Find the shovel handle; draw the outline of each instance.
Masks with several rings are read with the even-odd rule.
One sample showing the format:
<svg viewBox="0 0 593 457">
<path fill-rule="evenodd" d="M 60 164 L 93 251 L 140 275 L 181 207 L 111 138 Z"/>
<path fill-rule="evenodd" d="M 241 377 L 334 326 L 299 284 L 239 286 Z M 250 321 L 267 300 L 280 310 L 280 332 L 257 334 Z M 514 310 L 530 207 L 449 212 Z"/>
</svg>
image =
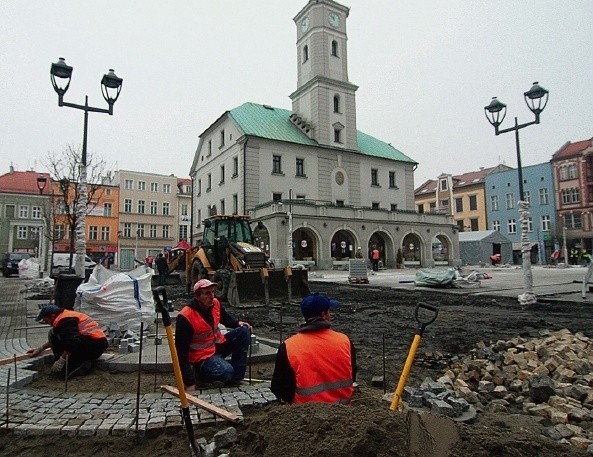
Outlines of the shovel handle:
<svg viewBox="0 0 593 457">
<path fill-rule="evenodd" d="M 419 302 L 416 307 L 414 314 L 416 322 L 420 325 L 417 331 L 418 334 L 422 335 L 426 327 L 435 321 L 438 315 L 439 309 L 432 305 L 423 302 Z M 421 320 L 419 313 L 420 309 L 424 309 L 432 312 L 433 314 L 429 319 L 425 320 Z"/>
</svg>

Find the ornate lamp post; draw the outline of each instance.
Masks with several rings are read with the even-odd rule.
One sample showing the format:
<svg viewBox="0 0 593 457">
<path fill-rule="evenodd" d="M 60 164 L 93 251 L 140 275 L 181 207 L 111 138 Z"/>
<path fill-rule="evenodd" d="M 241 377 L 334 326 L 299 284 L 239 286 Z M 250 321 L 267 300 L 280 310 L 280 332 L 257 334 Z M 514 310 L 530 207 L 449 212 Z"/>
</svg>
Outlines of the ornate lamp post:
<svg viewBox="0 0 593 457">
<path fill-rule="evenodd" d="M 113 114 L 113 106 L 119 95 L 122 87 L 123 79 L 116 76 L 113 69 L 103 76 L 101 83 L 103 97 L 108 104 L 108 109 L 92 107 L 88 105 L 88 96 L 85 97 L 85 104 L 81 105 L 65 102 L 63 98 L 70 84 L 73 68 L 67 65 L 64 58 L 59 58 L 58 62 L 52 64 L 50 72 L 52 84 L 58 96 L 58 105 L 84 110 L 84 123 L 81 166 L 79 188 L 79 196 L 76 211 L 77 216 L 76 239 L 75 249 L 76 253 L 75 271 L 78 277 L 84 277 L 85 273 L 84 266 L 84 258 L 86 254 L 86 221 L 87 177 L 87 147 L 88 113 L 92 112 Z"/>
<path fill-rule="evenodd" d="M 522 171 L 520 146 L 519 137 L 519 130 L 531 125 L 540 123 L 540 115 L 547 103 L 549 92 L 540 86 L 536 81 L 528 92 L 524 92 L 524 98 L 527 105 L 535 116 L 535 120 L 520 125 L 516 116 L 515 119 L 515 126 L 500 130 L 499 127 L 505 118 L 506 112 L 506 105 L 494 97 L 488 106 L 484 107 L 486 117 L 490 123 L 495 129 L 495 135 L 510 132 L 515 132 L 518 175 L 520 200 L 518 204 L 520 212 L 521 232 L 521 240 L 522 262 L 524 277 L 524 293 L 518 296 L 519 301 L 523 306 L 535 303 L 537 300 L 533 290 L 533 278 L 531 269 L 530 244 L 528 236 L 529 214 L 529 202 L 524 200 L 523 176 Z"/>
<path fill-rule="evenodd" d="M 38 254 L 40 266 L 40 277 L 43 277 L 43 273 L 45 264 L 45 254 L 43 250 L 43 226 L 40 226 L 38 233 L 38 239 L 39 245 L 38 250 Z M 40 195 L 43 195 L 43 192 L 47 184 L 47 178 L 43 175 L 39 175 L 36 180 L 36 182 Z"/>
</svg>

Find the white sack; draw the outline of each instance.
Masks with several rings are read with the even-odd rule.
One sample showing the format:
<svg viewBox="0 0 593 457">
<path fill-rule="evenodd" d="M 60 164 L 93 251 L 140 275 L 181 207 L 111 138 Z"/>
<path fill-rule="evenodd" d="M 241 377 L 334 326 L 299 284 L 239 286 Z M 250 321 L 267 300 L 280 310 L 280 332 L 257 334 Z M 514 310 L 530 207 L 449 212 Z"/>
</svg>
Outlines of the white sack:
<svg viewBox="0 0 593 457">
<path fill-rule="evenodd" d="M 123 273 L 112 271 L 98 264 L 94 269 L 87 283 L 83 283 L 77 288 L 74 309 L 90 316 L 104 328 L 117 324 L 120 329 L 124 326 L 139 335 L 141 322 L 144 322 L 144 331 L 148 332 L 149 327 L 155 318 L 155 306 L 151 290 L 152 270 L 143 266 L 138 267 L 131 271 Z"/>
<path fill-rule="evenodd" d="M 40 266 L 38 259 L 34 258 L 27 259 L 23 259 L 18 263 L 19 277 L 21 278 L 28 279 L 39 278 Z"/>
</svg>

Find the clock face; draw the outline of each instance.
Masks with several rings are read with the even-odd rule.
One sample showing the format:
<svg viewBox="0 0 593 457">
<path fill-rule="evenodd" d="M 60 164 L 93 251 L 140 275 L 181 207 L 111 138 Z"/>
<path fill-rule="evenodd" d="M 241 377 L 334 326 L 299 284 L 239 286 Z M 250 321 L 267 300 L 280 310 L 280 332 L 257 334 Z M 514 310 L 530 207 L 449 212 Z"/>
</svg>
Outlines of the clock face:
<svg viewBox="0 0 593 457">
<path fill-rule="evenodd" d="M 306 17 L 302 20 L 301 25 L 301 29 L 303 33 L 307 31 L 308 30 L 310 25 L 310 21 L 308 17 Z"/>
<path fill-rule="evenodd" d="M 333 12 L 330 12 L 328 18 L 329 24 L 333 27 L 337 28 L 340 24 L 340 18 L 338 14 Z"/>
</svg>

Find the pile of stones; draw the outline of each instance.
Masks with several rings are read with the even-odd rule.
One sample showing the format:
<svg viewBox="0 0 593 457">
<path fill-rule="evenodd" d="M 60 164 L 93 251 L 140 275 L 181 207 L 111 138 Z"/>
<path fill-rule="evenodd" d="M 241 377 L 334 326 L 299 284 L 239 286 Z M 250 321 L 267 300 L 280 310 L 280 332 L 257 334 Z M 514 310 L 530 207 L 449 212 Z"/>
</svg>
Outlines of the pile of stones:
<svg viewBox="0 0 593 457">
<path fill-rule="evenodd" d="M 520 413 L 540 417 L 540 423 L 546 427 L 546 434 L 559 442 L 568 443 L 593 452 L 593 340 L 580 333 L 573 334 L 567 329 L 556 331 L 542 331 L 537 338 L 516 338 L 506 341 L 501 340 L 489 345 L 482 342 L 466 356 L 452 360 L 450 365 L 438 382 L 452 387 L 458 396 L 481 411 L 508 413 Z"/>
<path fill-rule="evenodd" d="M 134 353 L 139 351 L 140 347 L 140 337 L 134 332 L 128 329 L 128 326 L 124 324 L 111 323 L 103 330 L 108 340 L 110 346 L 119 348 L 118 349 L 119 354 Z M 147 336 L 143 335 L 142 343 L 145 345 L 147 341 Z"/>
</svg>

